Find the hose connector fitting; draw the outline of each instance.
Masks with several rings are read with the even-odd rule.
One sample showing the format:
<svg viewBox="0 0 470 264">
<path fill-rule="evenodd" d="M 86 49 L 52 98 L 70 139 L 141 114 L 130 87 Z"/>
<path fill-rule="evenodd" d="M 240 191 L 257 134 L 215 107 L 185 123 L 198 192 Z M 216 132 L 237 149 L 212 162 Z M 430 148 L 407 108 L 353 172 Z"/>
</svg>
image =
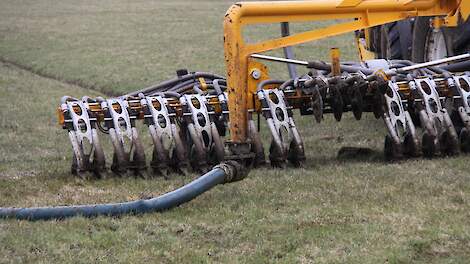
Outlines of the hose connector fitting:
<svg viewBox="0 0 470 264">
<path fill-rule="evenodd" d="M 240 181 L 247 177 L 249 170 L 238 162 L 236 161 L 230 160 L 219 164 L 219 165 L 215 166 L 214 169 L 220 169 L 224 171 L 226 176 L 225 175 L 225 179 L 224 184 L 229 183 Z"/>
</svg>

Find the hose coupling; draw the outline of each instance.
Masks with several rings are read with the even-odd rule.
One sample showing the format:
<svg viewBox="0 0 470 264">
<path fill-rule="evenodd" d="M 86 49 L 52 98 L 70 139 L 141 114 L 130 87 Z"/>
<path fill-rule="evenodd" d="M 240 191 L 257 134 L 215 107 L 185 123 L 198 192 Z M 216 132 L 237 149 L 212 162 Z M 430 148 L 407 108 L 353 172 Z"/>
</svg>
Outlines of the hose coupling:
<svg viewBox="0 0 470 264">
<path fill-rule="evenodd" d="M 247 168 L 242 165 L 238 162 L 231 160 L 221 163 L 213 168 L 218 169 L 220 169 L 224 171 L 226 176 L 225 175 L 225 179 L 224 184 L 229 183 L 240 181 L 247 177 L 248 173 L 249 172 Z"/>
</svg>

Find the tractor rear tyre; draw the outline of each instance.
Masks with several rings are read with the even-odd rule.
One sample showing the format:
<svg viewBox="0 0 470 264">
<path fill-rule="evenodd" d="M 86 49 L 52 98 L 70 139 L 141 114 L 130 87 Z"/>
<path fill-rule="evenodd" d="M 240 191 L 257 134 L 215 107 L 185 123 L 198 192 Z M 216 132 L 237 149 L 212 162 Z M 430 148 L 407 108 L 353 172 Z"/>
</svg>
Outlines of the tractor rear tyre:
<svg viewBox="0 0 470 264">
<path fill-rule="evenodd" d="M 419 63 L 434 60 L 445 58 L 454 55 L 453 46 L 453 29 L 443 27 L 435 30 L 432 25 L 432 17 L 418 17 L 415 21 L 413 32 L 412 61 Z"/>
<path fill-rule="evenodd" d="M 380 32 L 380 57 L 384 59 L 397 60 L 405 59 L 406 60 L 410 60 L 411 52 L 410 48 L 412 43 L 412 26 L 410 20 L 404 20 L 396 22 L 387 24 L 382 26 Z"/>
</svg>

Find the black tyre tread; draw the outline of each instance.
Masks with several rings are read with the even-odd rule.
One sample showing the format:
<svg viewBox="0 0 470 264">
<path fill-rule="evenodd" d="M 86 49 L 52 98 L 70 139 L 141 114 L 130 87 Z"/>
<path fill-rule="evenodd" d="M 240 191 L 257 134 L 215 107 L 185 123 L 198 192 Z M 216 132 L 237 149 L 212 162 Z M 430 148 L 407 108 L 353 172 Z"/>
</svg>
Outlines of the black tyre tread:
<svg viewBox="0 0 470 264">
<path fill-rule="evenodd" d="M 391 52 L 391 56 L 390 59 L 399 59 L 403 56 L 400 43 L 400 34 L 398 28 L 398 23 L 394 23 L 386 25 L 387 28 L 389 44 Z"/>
<path fill-rule="evenodd" d="M 458 26 L 456 30 L 453 30 L 457 33 L 458 31 L 458 34 L 454 34 L 455 38 L 453 45 L 454 53 L 457 54 L 462 54 L 470 51 L 470 19 L 467 19 L 467 21 L 463 22 Z"/>
<path fill-rule="evenodd" d="M 381 35 L 381 26 L 374 26 L 376 27 L 372 27 L 369 31 L 371 41 L 370 42 L 370 50 L 378 54 L 381 54 L 381 49 L 380 45 L 381 41 L 380 39 Z"/>
<path fill-rule="evenodd" d="M 409 20 L 404 20 L 402 21 L 394 22 L 382 26 L 381 31 L 381 57 L 385 59 L 410 59 L 410 53 L 411 41 L 412 37 L 411 24 Z M 387 54 L 387 46 L 391 53 Z"/>
</svg>

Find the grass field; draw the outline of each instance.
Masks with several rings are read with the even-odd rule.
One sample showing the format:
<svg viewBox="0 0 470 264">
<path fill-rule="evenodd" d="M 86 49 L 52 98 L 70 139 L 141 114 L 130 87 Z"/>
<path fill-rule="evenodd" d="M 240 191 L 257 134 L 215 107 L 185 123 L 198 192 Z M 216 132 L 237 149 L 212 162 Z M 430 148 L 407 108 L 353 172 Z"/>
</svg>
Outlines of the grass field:
<svg viewBox="0 0 470 264">
<path fill-rule="evenodd" d="M 468 171 L 468 156 L 431 160 L 419 159 L 390 164 L 383 162 L 381 156 L 384 132 L 383 123 L 369 115 L 357 122 L 348 113 L 340 124 L 329 115 L 321 125 L 314 124 L 313 118 L 296 118 L 306 145 L 308 163 L 303 169 L 278 170 L 263 168 L 252 171 L 247 179 L 241 182 L 218 187 L 187 204 L 165 213 L 115 218 L 75 219 L 44 222 L 0 221 L 0 263 L 94 263 L 214 262 L 245 263 L 286 262 L 317 263 L 467 263 L 470 258 L 470 175 Z M 174 176 L 172 180 L 154 179 L 114 178 L 96 181 L 81 181 L 70 176 L 71 150 L 66 133 L 56 123 L 55 111 L 61 96 L 116 94 L 137 89 L 172 76 L 177 68 L 223 73 L 222 18 L 231 1 L 202 0 L 194 1 L 142 1 L 106 0 L 99 1 L 5 0 L 0 3 L 0 58 L 11 63 L 0 63 L 0 206 L 38 206 L 123 201 L 158 195 L 174 189 L 195 177 Z M 327 47 L 341 47 L 345 60 L 356 59 L 351 35 L 300 46 L 295 52 L 302 58 L 325 58 Z M 369 147 L 375 152 L 367 157 L 344 160 L 336 159 L 336 153 L 342 146 Z M 249 37 L 262 38 L 277 33 L 278 27 L 249 28 Z M 17 64 L 38 74 L 52 77 L 61 81 L 42 77 L 12 65 Z M 276 65 L 273 72 L 285 77 L 284 67 Z M 302 30 L 307 25 L 294 25 L 295 30 Z"/>
</svg>

